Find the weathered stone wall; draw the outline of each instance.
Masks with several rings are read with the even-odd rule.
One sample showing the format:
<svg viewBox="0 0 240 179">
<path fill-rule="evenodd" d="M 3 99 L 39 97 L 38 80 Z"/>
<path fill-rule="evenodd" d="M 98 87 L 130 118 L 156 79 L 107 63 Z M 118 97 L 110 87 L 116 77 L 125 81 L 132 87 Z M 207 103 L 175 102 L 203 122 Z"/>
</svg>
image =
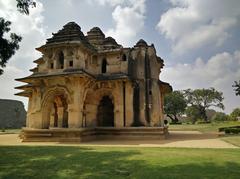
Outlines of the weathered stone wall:
<svg viewBox="0 0 240 179">
<path fill-rule="evenodd" d="M 21 101 L 2 99 L 0 99 L 0 128 L 20 128 L 24 126 L 25 125 L 26 117 L 26 111 L 22 102 Z"/>
<path fill-rule="evenodd" d="M 142 39 L 138 41 L 134 47 L 130 48 L 124 48 L 120 45 L 111 37 L 105 37 L 100 28 L 96 27 L 92 28 L 85 36 L 82 32 L 80 26 L 73 22 L 69 22 L 51 38 L 47 39 L 47 43 L 36 49 L 43 53 L 42 57 L 34 61 L 38 66 L 30 71 L 34 73 L 28 77 L 17 80 L 30 84 L 17 88 L 25 91 L 18 93 L 18 95 L 29 97 L 29 105 L 26 125 L 30 128 L 67 127 L 71 128 L 88 127 L 93 127 L 98 126 L 101 122 L 103 117 L 102 113 L 106 113 L 103 103 L 111 110 L 113 105 L 113 111 L 107 111 L 108 117 L 114 118 L 114 127 L 147 126 L 161 126 L 163 118 L 163 97 L 165 88 L 171 90 L 169 84 L 159 81 L 159 77 L 160 71 L 163 66 L 163 60 L 157 56 L 154 45 L 149 45 Z M 59 121 L 68 120 L 68 126 L 55 125 L 59 117 Z M 105 102 L 100 103 L 104 97 Z M 60 98 L 62 102 L 57 102 Z M 110 99 L 105 98 L 106 96 Z"/>
</svg>

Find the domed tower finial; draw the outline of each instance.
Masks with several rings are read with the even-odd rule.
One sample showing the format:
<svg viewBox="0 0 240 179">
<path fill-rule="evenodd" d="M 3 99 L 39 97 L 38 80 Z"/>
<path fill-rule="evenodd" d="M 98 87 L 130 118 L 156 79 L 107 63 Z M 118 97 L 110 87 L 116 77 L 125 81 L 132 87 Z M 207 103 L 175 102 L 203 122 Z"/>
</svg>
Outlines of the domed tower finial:
<svg viewBox="0 0 240 179">
<path fill-rule="evenodd" d="M 147 42 L 142 39 L 140 39 L 136 44 L 134 47 L 147 47 L 149 45 L 146 43 Z"/>
</svg>

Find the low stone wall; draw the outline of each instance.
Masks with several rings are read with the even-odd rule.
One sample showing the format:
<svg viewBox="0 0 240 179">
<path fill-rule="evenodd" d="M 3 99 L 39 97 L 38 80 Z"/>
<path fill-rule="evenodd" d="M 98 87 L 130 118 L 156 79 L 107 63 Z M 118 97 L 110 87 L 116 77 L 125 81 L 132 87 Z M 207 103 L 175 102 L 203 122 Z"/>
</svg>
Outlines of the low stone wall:
<svg viewBox="0 0 240 179">
<path fill-rule="evenodd" d="M 37 129 L 23 128 L 22 132 L 21 132 L 20 136 L 23 142 L 83 142 L 95 140 L 102 140 L 109 139 L 107 140 L 124 139 L 132 140 L 155 139 L 165 139 L 166 135 L 168 135 L 168 129 L 163 127 L 128 127 L 124 128 L 106 127 L 98 127 L 96 128 L 87 128 L 71 129 L 61 128 L 41 129 Z"/>
<path fill-rule="evenodd" d="M 23 128 L 21 127 L 25 126 L 26 116 L 26 111 L 25 111 L 23 103 L 20 101 L 4 99 L 0 99 L 0 129 L 3 128 Z"/>
</svg>

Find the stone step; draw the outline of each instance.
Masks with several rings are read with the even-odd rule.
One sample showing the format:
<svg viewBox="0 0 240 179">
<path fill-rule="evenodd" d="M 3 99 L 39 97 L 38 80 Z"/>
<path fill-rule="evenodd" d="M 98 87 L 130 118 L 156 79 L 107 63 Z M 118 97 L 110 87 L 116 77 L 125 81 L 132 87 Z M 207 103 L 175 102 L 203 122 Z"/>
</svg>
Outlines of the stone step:
<svg viewBox="0 0 240 179">
<path fill-rule="evenodd" d="M 167 129 L 160 127 L 138 127 L 140 128 L 134 127 L 119 128 L 109 127 L 98 127 L 96 128 L 84 128 L 76 129 L 64 128 L 42 129 L 23 129 L 21 133 L 21 138 L 22 138 L 24 142 L 39 142 L 43 141 L 50 142 L 77 142 L 94 140 L 99 139 L 155 139 L 164 139 L 167 133 Z"/>
</svg>

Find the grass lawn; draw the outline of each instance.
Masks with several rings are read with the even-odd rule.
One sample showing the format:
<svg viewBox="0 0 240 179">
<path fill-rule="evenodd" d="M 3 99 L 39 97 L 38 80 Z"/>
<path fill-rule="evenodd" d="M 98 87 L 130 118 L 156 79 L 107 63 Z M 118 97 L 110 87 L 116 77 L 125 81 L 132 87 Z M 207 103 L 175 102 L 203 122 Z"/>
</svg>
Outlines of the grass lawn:
<svg viewBox="0 0 240 179">
<path fill-rule="evenodd" d="M 240 125 L 240 122 L 238 121 L 229 121 L 227 122 L 214 122 L 206 124 L 190 124 L 174 125 L 170 125 L 169 128 L 171 130 L 188 131 L 190 130 L 203 132 L 218 132 L 218 128 L 222 127 L 226 127 L 231 126 Z"/>
<path fill-rule="evenodd" d="M 221 139 L 236 146 L 240 147 L 240 135 L 236 135 L 238 136 L 230 136 L 222 137 Z"/>
<path fill-rule="evenodd" d="M 1 157 L 0 160 L 0 178 L 58 178 L 130 178 L 142 178 L 146 179 L 157 178 L 189 178 L 193 179 L 202 178 L 239 178 L 240 174 L 240 149 L 196 149 L 174 148 L 145 148 L 91 147 L 56 147 L 44 146 L 45 147 L 16 146 L 12 147 L 4 146 L 0 148 Z"/>
<path fill-rule="evenodd" d="M 3 134 L 14 134 L 22 132 L 21 131 L 21 129 L 0 129 L 0 135 Z"/>
</svg>

